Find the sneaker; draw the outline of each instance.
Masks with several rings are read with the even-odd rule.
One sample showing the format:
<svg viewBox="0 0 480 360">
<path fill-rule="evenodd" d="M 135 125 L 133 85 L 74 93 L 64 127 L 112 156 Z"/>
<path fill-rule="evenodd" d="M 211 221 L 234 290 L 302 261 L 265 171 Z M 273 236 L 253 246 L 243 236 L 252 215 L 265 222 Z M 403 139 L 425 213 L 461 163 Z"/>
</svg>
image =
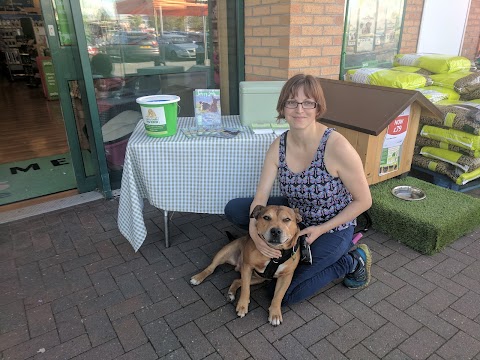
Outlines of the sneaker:
<svg viewBox="0 0 480 360">
<path fill-rule="evenodd" d="M 347 274 L 344 279 L 343 283 L 347 288 L 354 289 L 361 289 L 366 287 L 369 283 L 371 278 L 371 274 L 370 270 L 372 261 L 372 257 L 369 249 L 367 245 L 363 244 L 357 246 L 357 248 L 348 253 L 355 258 L 358 262 L 357 268 L 352 272 Z"/>
<path fill-rule="evenodd" d="M 306 240 L 306 236 L 304 235 L 300 237 L 300 262 L 305 263 L 311 265 L 312 263 L 312 257 L 310 247 Z"/>
</svg>

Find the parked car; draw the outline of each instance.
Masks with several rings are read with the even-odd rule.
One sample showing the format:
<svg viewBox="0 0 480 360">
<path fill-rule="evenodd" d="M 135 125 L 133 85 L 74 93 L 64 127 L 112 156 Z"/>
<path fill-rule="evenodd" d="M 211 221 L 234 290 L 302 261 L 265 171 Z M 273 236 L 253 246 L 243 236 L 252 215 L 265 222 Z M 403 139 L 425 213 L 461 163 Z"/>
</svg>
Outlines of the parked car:
<svg viewBox="0 0 480 360">
<path fill-rule="evenodd" d="M 131 32 L 121 31 L 112 35 L 111 39 L 104 46 L 104 52 L 111 57 L 112 62 L 143 62 L 154 61 L 155 65 L 160 65 L 163 61 L 161 57 L 160 51 L 156 37 L 152 34 L 141 32 Z"/>
<path fill-rule="evenodd" d="M 203 51 L 203 49 L 200 49 L 200 45 L 196 44 L 189 40 L 186 36 L 174 34 L 165 34 L 157 38 L 161 49 L 165 51 L 166 58 L 173 60 L 187 59 L 196 60 L 196 55 L 197 49 Z"/>
</svg>

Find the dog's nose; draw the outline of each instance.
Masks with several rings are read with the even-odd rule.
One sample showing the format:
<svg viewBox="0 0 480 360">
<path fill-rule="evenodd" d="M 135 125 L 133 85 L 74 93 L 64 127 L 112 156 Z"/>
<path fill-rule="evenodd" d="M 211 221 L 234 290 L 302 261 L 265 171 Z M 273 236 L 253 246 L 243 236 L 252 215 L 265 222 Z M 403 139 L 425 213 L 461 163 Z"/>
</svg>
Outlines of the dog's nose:
<svg viewBox="0 0 480 360">
<path fill-rule="evenodd" d="M 282 234 L 282 230 L 278 228 L 272 228 L 270 231 L 271 234 L 273 238 L 278 238 Z"/>
</svg>

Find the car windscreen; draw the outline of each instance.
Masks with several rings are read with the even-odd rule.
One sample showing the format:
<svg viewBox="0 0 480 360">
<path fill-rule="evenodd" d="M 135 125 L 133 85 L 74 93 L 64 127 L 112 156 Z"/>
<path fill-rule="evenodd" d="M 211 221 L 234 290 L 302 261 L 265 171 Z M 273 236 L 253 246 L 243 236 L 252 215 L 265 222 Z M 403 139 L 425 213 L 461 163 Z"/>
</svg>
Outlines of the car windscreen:
<svg viewBox="0 0 480 360">
<path fill-rule="evenodd" d="M 141 34 L 139 35 L 128 35 L 127 38 L 127 44 L 130 45 L 152 45 L 153 42 L 156 42 L 156 38 L 152 35 L 149 35 Z"/>
</svg>

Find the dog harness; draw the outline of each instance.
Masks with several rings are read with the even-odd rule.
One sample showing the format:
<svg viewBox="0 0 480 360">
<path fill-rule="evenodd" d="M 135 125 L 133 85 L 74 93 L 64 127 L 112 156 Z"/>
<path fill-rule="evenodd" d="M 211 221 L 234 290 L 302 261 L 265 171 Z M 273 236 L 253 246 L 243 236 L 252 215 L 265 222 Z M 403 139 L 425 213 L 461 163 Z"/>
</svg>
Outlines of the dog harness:
<svg viewBox="0 0 480 360">
<path fill-rule="evenodd" d="M 291 249 L 281 250 L 282 256 L 279 258 L 272 258 L 265 269 L 263 273 L 259 273 L 255 268 L 254 270 L 257 275 L 261 277 L 269 280 L 273 279 L 276 272 L 279 266 L 284 263 L 290 258 L 295 256 L 299 248 L 300 237 L 298 237 L 296 243 Z"/>
</svg>

